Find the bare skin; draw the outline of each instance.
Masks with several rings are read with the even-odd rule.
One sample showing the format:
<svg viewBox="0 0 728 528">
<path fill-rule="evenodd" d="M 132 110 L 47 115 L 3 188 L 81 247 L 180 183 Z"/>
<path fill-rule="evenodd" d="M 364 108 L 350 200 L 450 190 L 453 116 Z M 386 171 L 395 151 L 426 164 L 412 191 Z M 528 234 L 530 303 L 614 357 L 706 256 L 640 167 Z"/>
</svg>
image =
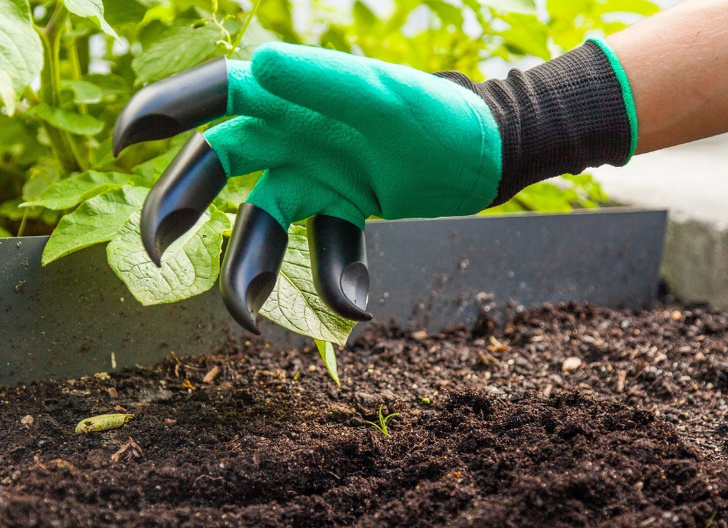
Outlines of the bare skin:
<svg viewBox="0 0 728 528">
<path fill-rule="evenodd" d="M 636 154 L 644 153 L 728 132 L 728 0 L 689 0 L 611 36 L 607 40 L 615 51 L 627 74 L 634 94 L 639 126 L 639 136 Z"/>
</svg>

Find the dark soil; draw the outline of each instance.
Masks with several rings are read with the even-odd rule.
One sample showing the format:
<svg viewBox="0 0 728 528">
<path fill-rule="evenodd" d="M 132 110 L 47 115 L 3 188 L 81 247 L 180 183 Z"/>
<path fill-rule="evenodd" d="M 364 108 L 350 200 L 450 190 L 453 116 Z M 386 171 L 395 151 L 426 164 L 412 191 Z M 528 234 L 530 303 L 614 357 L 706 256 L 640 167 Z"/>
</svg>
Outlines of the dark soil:
<svg viewBox="0 0 728 528">
<path fill-rule="evenodd" d="M 232 342 L 216 356 L 170 358 L 155 366 L 115 374 L 4 389 L 0 401 L 0 526 L 96 527 L 329 526 L 392 527 L 396 526 L 591 527 L 728 527 L 728 424 L 724 394 L 728 391 L 728 315 L 703 309 L 672 308 L 638 313 L 570 305 L 526 311 L 500 326 L 484 318 L 474 330 L 457 329 L 445 334 L 405 334 L 395 329 L 374 329 L 338 356 L 343 388 L 328 380 L 316 350 L 280 351 L 255 342 L 240 348 Z M 127 411 L 135 416 L 121 429 L 82 436 L 73 432 L 78 420 L 92 415 Z M 364 421 L 374 419 L 380 403 L 400 415 L 389 422 L 391 436 L 386 437 Z M 201 380 L 217 365 L 221 373 L 209 384 Z"/>
</svg>

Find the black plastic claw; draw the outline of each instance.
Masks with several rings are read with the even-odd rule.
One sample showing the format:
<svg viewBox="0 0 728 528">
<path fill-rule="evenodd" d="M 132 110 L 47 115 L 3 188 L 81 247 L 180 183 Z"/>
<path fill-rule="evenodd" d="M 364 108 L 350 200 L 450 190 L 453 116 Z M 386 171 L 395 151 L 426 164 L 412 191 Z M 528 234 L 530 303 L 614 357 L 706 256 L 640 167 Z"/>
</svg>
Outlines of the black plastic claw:
<svg viewBox="0 0 728 528">
<path fill-rule="evenodd" d="M 140 228 L 143 244 L 150 257 L 157 265 L 161 267 L 161 257 L 165 250 L 178 238 L 195 225 L 197 221 L 226 184 L 226 174 L 216 154 L 202 135 L 196 132 L 186 143 L 147 196 L 142 211 Z"/>
<path fill-rule="evenodd" d="M 330 308 L 341 316 L 357 321 L 370 321 L 373 315 L 366 311 L 369 289 L 369 276 L 367 267 L 366 248 L 364 233 L 352 223 L 332 216 L 320 215 L 310 218 L 307 222 L 307 228 L 314 284 L 319 295 Z"/>
<path fill-rule="evenodd" d="M 256 315 L 274 288 L 288 241 L 287 233 L 275 219 L 265 211 L 250 203 L 242 203 L 239 209 L 232 235 L 224 259 L 220 275 L 220 286 L 223 298 L 228 310 L 236 321 L 247 330 L 259 336 L 260 331 L 255 322 Z"/>
<path fill-rule="evenodd" d="M 118 117 L 113 132 L 113 148 L 115 157 L 127 146 L 143 141 L 164 139 L 193 128 L 224 115 L 227 107 L 228 81 L 227 63 L 225 57 L 220 57 L 147 86 L 134 95 Z"/>
</svg>

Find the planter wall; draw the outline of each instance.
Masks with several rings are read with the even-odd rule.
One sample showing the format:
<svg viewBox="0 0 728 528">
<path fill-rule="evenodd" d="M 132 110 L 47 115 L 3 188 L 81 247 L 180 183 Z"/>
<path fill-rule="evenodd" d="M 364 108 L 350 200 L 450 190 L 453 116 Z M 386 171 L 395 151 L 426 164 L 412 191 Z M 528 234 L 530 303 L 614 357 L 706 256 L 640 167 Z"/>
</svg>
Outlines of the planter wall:
<svg viewBox="0 0 728 528">
<path fill-rule="evenodd" d="M 562 215 L 529 215 L 446 219 L 430 221 L 370 222 L 367 227 L 368 253 L 371 278 L 370 308 L 378 322 L 394 321 L 407 328 L 436 331 L 452 324 L 474 324 L 479 312 L 478 302 L 488 295 L 496 304 L 496 313 L 513 300 L 525 306 L 574 300 L 612 307 L 642 308 L 651 305 L 656 295 L 666 219 L 665 211 L 610 210 Z M 154 362 L 174 351 L 184 355 L 214 351 L 227 339 L 239 339 L 243 333 L 226 313 L 217 289 L 176 305 L 141 307 L 107 266 L 104 247 L 85 249 L 42 269 L 39 256 L 48 237 L 0 238 L 0 384 L 64 376 L 75 376 L 113 370 L 112 353 L 117 368 Z M 298 346 L 305 340 L 270 324 L 263 324 L 263 337 L 275 346 Z"/>
</svg>

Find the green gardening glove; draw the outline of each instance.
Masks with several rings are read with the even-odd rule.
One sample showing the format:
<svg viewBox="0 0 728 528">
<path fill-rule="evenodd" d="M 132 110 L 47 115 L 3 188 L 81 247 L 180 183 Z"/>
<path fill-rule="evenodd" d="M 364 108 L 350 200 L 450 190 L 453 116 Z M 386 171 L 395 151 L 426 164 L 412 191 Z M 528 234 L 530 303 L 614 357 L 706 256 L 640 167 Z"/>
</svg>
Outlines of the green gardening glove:
<svg viewBox="0 0 728 528">
<path fill-rule="evenodd" d="M 224 114 L 240 116 L 192 137 L 148 196 L 142 215 L 142 239 L 152 259 L 158 262 L 165 247 L 194 224 L 231 176 L 265 170 L 239 213 L 221 273 L 222 295 L 235 318 L 251 331 L 258 331 L 252 318 L 273 288 L 287 240 L 286 230 L 291 223 L 309 218 L 309 236 L 314 282 L 320 295 L 339 315 L 365 321 L 368 278 L 362 230 L 368 216 L 390 219 L 467 215 L 504 202 L 531 183 L 564 173 L 577 173 L 589 166 L 627 163 L 637 144 L 637 122 L 629 82 L 615 54 L 604 41 L 592 40 L 566 55 L 525 72 L 514 70 L 505 80 L 474 83 L 456 71 L 432 75 L 406 67 L 328 50 L 280 43 L 267 43 L 256 50 L 250 62 L 217 60 L 146 88 L 135 96 L 118 120 L 114 136 L 115 151 L 139 140 L 165 137 Z"/>
</svg>

